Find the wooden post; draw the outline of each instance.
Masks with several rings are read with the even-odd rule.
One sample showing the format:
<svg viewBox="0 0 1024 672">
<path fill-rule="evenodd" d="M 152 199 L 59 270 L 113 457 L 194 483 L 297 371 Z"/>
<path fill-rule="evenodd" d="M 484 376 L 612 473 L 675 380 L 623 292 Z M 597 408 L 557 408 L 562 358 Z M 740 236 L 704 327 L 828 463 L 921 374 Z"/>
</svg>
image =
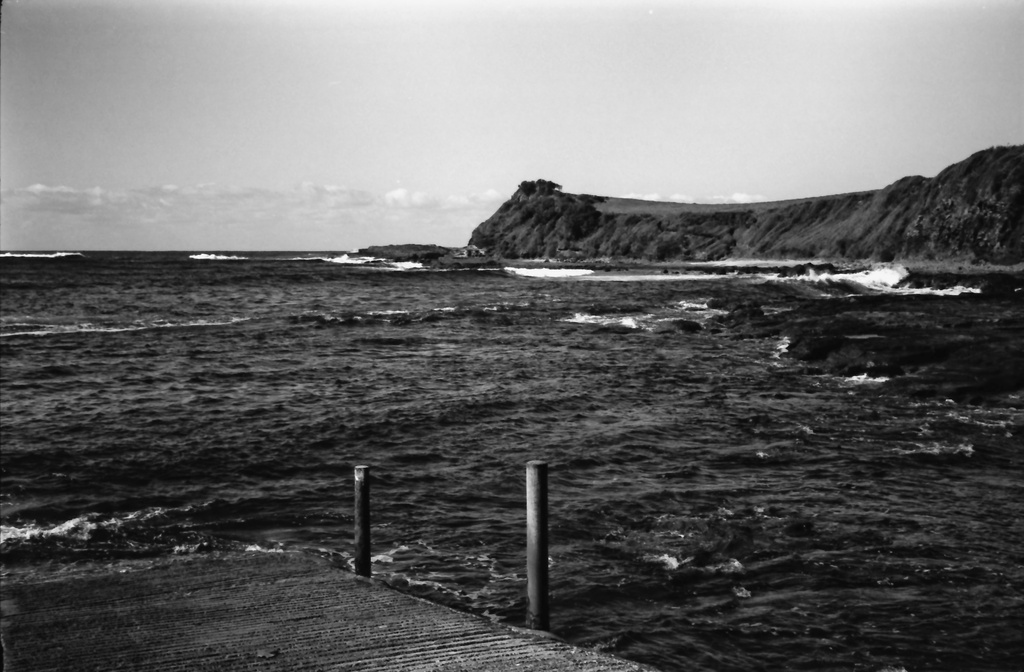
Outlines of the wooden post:
<svg viewBox="0 0 1024 672">
<path fill-rule="evenodd" d="M 354 474 L 354 532 L 355 550 L 354 567 L 357 575 L 368 577 L 371 575 L 370 504 L 369 466 L 360 465 L 355 467 Z"/>
<path fill-rule="evenodd" d="M 530 461 L 527 465 L 527 581 L 528 603 L 527 628 L 546 631 L 550 629 L 549 616 L 548 541 L 548 524 L 547 463 L 540 461 Z"/>
</svg>

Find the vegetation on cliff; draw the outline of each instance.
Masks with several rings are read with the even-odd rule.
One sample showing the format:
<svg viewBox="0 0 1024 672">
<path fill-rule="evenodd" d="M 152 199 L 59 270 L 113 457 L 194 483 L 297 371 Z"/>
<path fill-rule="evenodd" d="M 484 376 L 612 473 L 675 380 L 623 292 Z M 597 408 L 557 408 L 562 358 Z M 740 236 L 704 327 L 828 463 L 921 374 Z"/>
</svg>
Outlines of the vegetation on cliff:
<svg viewBox="0 0 1024 672">
<path fill-rule="evenodd" d="M 558 184 L 546 180 L 524 181 L 514 195 L 472 233 L 470 243 L 504 258 L 630 258 L 656 261 L 721 259 L 729 257 L 953 260 L 1007 264 L 1024 261 L 1024 145 L 986 149 L 930 178 L 908 176 L 880 190 L 765 203 L 713 205 L 647 201 L 564 193 Z"/>
</svg>

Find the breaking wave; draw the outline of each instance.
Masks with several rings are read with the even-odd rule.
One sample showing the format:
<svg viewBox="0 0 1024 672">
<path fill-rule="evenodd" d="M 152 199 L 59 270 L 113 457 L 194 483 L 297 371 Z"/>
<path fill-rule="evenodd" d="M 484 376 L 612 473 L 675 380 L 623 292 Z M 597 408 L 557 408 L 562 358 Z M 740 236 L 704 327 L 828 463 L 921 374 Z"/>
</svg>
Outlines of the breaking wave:
<svg viewBox="0 0 1024 672">
<path fill-rule="evenodd" d="M 21 526 L 13 525 L 0 525 L 0 543 L 51 538 L 85 541 L 92 539 L 100 532 L 120 531 L 127 526 L 143 524 L 151 520 L 165 517 L 172 510 L 162 507 L 152 507 L 117 516 L 104 516 L 98 513 L 87 513 L 53 525 L 42 525 L 34 523 L 28 523 Z"/>
<path fill-rule="evenodd" d="M 375 257 L 371 257 L 344 254 L 334 257 L 326 257 L 320 258 L 320 260 L 336 264 L 366 266 L 373 266 L 388 270 L 412 270 L 421 269 L 424 267 L 422 263 L 409 261 L 394 261 Z"/>
<path fill-rule="evenodd" d="M 900 286 L 911 274 L 906 267 L 899 265 L 892 266 L 882 266 L 858 272 L 817 274 L 812 269 L 806 276 L 798 276 L 794 279 L 819 283 L 852 285 L 856 288 L 864 288 L 870 291 L 910 295 L 949 295 L 954 296 L 966 293 L 980 293 L 981 289 L 959 286 L 939 289 L 933 288 L 915 288 Z"/>
<path fill-rule="evenodd" d="M 572 316 L 564 320 L 565 322 L 583 324 L 605 326 L 619 326 L 631 329 L 639 329 L 643 328 L 637 317 L 629 316 L 612 316 L 594 315 L 583 313 L 576 313 Z"/>
<path fill-rule="evenodd" d="M 48 336 L 79 333 L 112 333 L 138 331 L 154 329 L 193 328 L 227 326 L 247 321 L 252 318 L 236 317 L 226 320 L 209 320 L 203 319 L 180 322 L 157 320 L 150 322 L 137 322 L 130 324 L 97 324 L 90 322 L 68 323 L 19 322 L 4 323 L 0 329 L 0 338 L 18 336 Z"/>
<path fill-rule="evenodd" d="M 204 253 L 194 254 L 189 256 L 190 259 L 197 260 L 247 260 L 250 258 L 239 256 L 223 255 Z"/>
<path fill-rule="evenodd" d="M 81 257 L 85 258 L 83 254 L 78 252 L 66 252 L 44 253 L 12 253 L 8 252 L 6 253 L 0 254 L 0 258 L 50 258 Z"/>
<path fill-rule="evenodd" d="M 561 278 L 578 277 L 592 275 L 595 271 L 588 269 L 566 268 L 529 268 L 505 267 L 505 271 L 514 275 L 526 277 L 539 278 Z"/>
</svg>

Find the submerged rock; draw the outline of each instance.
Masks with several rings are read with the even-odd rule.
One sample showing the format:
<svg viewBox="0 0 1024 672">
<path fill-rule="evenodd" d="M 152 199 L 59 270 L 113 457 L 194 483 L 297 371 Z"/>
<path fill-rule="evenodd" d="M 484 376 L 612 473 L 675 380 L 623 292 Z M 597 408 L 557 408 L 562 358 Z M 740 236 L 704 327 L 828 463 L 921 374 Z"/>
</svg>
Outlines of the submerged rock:
<svg viewBox="0 0 1024 672">
<path fill-rule="evenodd" d="M 850 377 L 866 375 L 884 382 L 884 388 L 921 397 L 941 397 L 969 403 L 1021 403 L 1009 396 L 1024 390 L 1024 297 L 1015 288 L 1024 282 L 1024 275 L 1016 273 L 989 280 L 999 292 L 952 295 L 917 295 L 879 294 L 799 300 L 787 299 L 786 305 L 766 313 L 761 307 L 747 304 L 719 302 L 731 312 L 714 320 L 727 333 L 739 338 L 785 338 L 781 356 L 803 364 L 805 373 Z M 978 287 L 978 278 L 942 279 L 940 289 L 964 285 Z"/>
<path fill-rule="evenodd" d="M 699 322 L 683 319 L 674 319 L 659 322 L 653 329 L 653 333 L 695 333 L 703 330 L 702 326 Z"/>
</svg>

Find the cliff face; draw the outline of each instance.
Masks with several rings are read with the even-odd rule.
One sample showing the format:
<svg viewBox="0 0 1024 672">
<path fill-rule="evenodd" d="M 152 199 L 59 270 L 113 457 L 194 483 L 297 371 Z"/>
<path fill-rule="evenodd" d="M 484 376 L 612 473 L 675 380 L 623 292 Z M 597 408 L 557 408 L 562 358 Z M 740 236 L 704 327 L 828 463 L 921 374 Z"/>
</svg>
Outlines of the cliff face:
<svg viewBox="0 0 1024 672">
<path fill-rule="evenodd" d="M 617 257 L 653 260 L 710 260 L 728 257 L 814 257 L 864 259 L 925 259 L 1014 263 L 1024 261 L 1024 146 L 991 148 L 949 167 L 933 178 L 906 177 L 880 190 L 767 203 L 714 205 L 666 203 L 563 193 L 559 185 L 543 180 L 523 182 L 515 194 L 473 232 L 470 243 L 505 258 L 573 257 L 580 258 Z"/>
</svg>

